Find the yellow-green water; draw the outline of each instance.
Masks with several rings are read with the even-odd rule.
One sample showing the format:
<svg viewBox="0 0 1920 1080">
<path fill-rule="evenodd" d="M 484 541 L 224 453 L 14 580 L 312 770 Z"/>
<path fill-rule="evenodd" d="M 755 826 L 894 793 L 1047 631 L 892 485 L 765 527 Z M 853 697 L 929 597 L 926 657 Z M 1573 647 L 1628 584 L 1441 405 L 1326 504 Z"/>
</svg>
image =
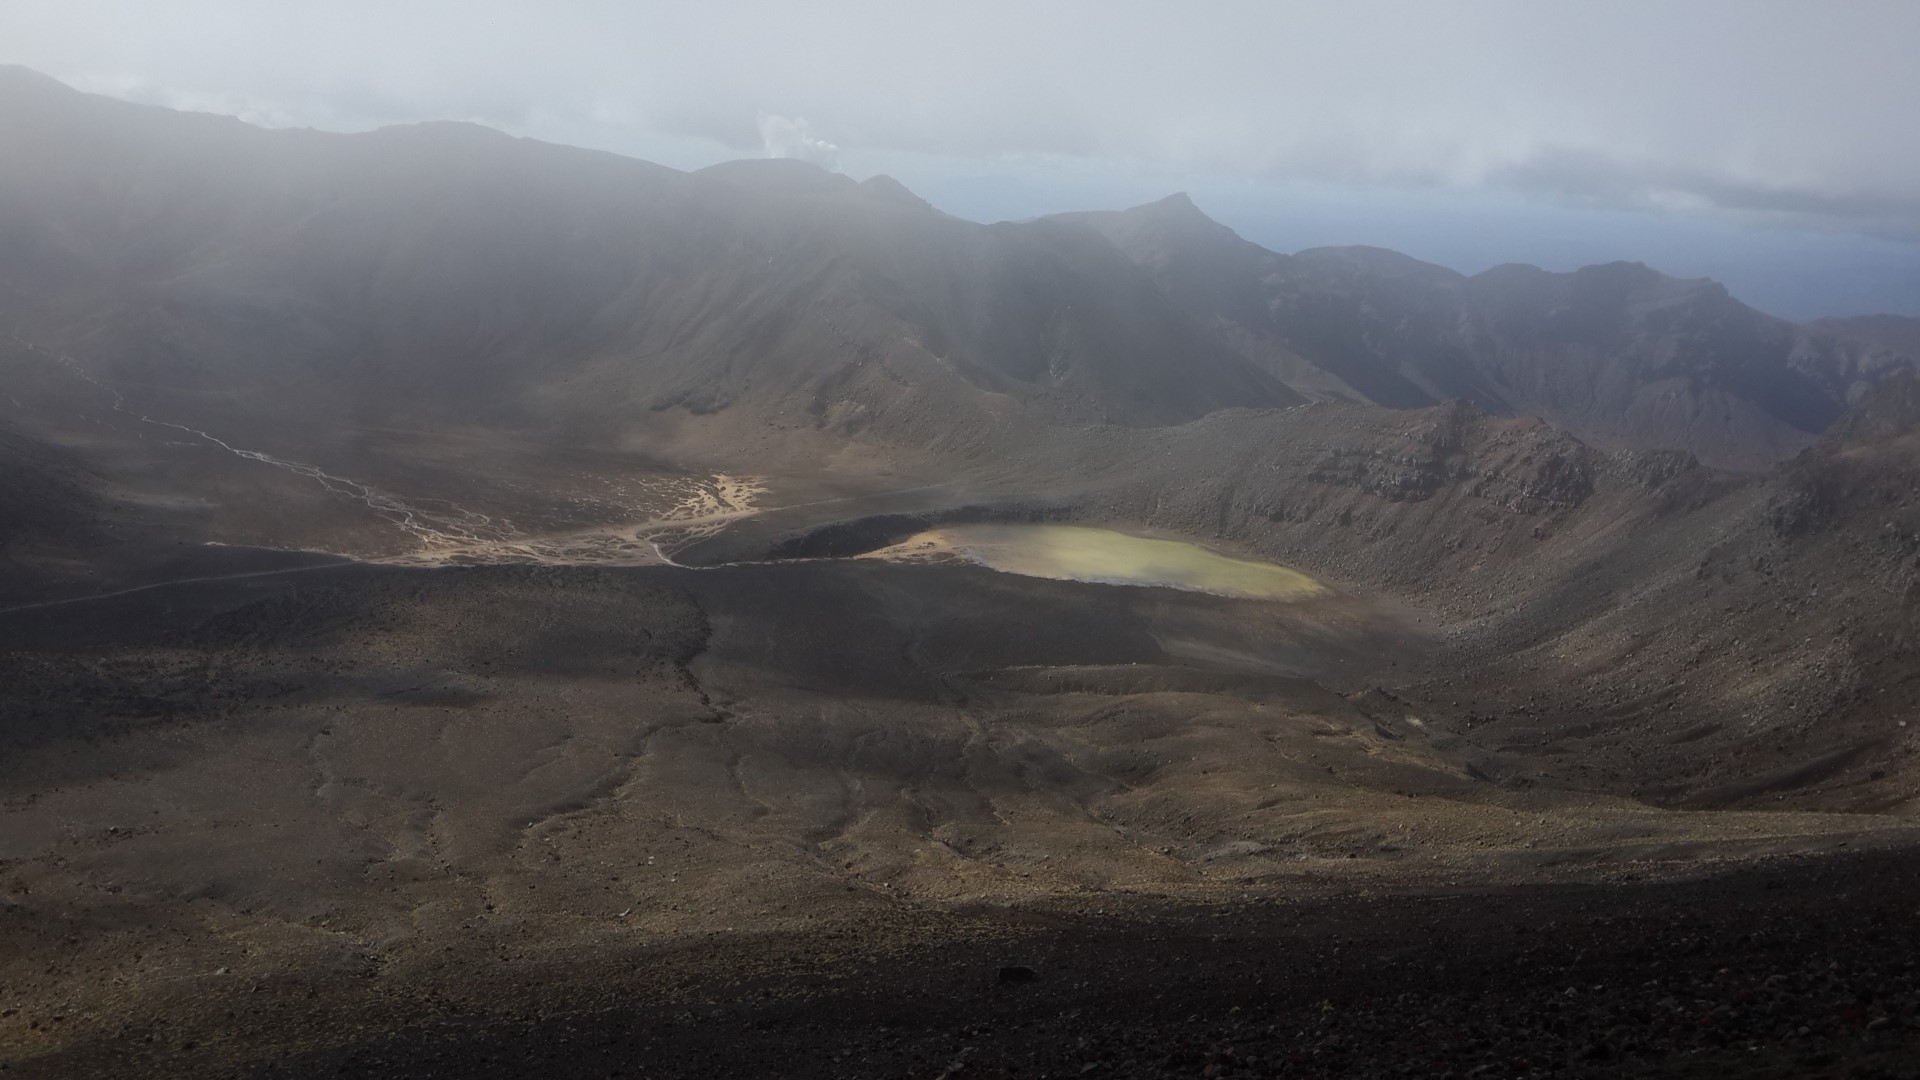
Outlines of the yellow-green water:
<svg viewBox="0 0 1920 1080">
<path fill-rule="evenodd" d="M 1165 586 L 1243 598 L 1282 599 L 1298 598 L 1326 592 L 1326 587 L 1303 573 L 1275 564 L 1227 557 L 1188 542 L 1144 538 L 1104 529 L 1061 525 L 1008 525 L 976 524 L 950 526 L 927 538 L 943 541 L 961 556 L 1000 571 L 1045 578 L 1117 584 Z"/>
</svg>

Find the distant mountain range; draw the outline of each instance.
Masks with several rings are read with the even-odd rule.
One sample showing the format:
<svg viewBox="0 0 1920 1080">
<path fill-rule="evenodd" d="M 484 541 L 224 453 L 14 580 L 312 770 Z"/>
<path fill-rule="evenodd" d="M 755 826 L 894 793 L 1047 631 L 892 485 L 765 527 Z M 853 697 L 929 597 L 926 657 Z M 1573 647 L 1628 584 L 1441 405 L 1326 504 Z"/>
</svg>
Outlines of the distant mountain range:
<svg viewBox="0 0 1920 1080">
<path fill-rule="evenodd" d="M 1363 247 L 1313 249 L 1287 257 L 1247 242 L 1205 216 L 1183 195 L 1125 212 L 1065 215 L 1102 232 L 1152 276 L 1168 296 L 1237 352 L 1302 393 L 1408 409 L 1462 397 L 1500 414 L 1539 416 L 1599 444 L 1683 448 L 1714 464 L 1751 468 L 1794 452 L 1825 428 L 1871 384 L 1896 371 L 1911 371 L 1920 352 L 1920 319 L 1886 316 L 1797 325 L 1754 311 L 1713 281 L 1672 279 L 1637 263 L 1618 263 L 1553 274 L 1532 266 L 1504 265 L 1470 277 L 1390 251 Z"/>
<path fill-rule="evenodd" d="M 1468 277 L 1382 249 L 1329 247 L 1284 256 L 1245 241 L 1177 195 L 1139 208 L 980 226 L 940 213 L 885 176 L 858 182 L 797 161 L 740 161 L 687 174 L 623 157 L 518 139 L 467 124 L 429 123 L 354 135 L 271 129 L 85 95 L 19 67 L 0 71 L 0 329 L 85 352 L 92 370 L 134 395 L 163 395 L 187 407 L 232 407 L 291 425 L 479 423 L 568 442 L 606 443 L 685 423 L 808 425 L 832 434 L 939 451 L 987 445 L 1012 430 L 1052 425 L 1171 426 L 1226 408 L 1270 409 L 1335 398 L 1405 409 L 1463 397 L 1496 414 L 1536 415 L 1600 445 L 1682 448 L 1717 466 L 1756 469 L 1805 447 L 1873 382 L 1916 366 L 1920 320 L 1886 317 L 1793 324 L 1751 310 L 1710 281 L 1671 279 L 1635 263 L 1558 274 L 1516 264 Z"/>
</svg>

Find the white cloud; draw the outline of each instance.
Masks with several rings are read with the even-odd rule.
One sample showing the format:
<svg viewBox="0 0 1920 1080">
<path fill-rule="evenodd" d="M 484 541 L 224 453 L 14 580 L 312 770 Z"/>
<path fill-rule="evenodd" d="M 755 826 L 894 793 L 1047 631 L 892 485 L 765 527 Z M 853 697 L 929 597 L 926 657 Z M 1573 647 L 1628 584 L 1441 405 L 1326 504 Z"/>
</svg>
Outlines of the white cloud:
<svg viewBox="0 0 1920 1080">
<path fill-rule="evenodd" d="M 792 158 L 811 162 L 835 171 L 839 170 L 840 147 L 816 135 L 805 118 L 791 118 L 762 112 L 757 119 L 765 155 L 770 158 Z"/>
</svg>

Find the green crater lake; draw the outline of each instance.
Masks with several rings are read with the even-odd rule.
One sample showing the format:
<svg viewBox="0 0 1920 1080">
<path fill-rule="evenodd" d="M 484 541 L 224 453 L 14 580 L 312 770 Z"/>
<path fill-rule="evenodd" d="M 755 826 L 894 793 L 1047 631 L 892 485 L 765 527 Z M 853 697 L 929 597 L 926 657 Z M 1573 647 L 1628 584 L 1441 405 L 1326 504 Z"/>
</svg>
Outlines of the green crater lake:
<svg viewBox="0 0 1920 1080">
<path fill-rule="evenodd" d="M 873 556 L 906 559 L 955 556 L 1004 572 L 1042 578 L 1122 585 L 1171 587 L 1233 597 L 1261 599 L 1294 599 L 1325 593 L 1326 587 L 1305 574 L 1280 565 L 1225 556 L 1189 542 L 1139 537 L 1107 529 L 1051 524 L 1024 525 L 964 524 L 924 532 Z"/>
</svg>

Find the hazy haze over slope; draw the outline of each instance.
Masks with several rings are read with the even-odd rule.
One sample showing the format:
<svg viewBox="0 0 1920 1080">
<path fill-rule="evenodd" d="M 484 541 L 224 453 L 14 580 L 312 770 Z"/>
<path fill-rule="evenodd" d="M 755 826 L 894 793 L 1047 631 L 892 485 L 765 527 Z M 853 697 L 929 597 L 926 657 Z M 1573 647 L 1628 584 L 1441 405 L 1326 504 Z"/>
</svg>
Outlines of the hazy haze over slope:
<svg viewBox="0 0 1920 1080">
<path fill-rule="evenodd" d="M 617 157 L 513 139 L 474 126 L 431 124 L 350 136 L 253 129 L 232 120 L 159 111 L 77 94 L 23 69 L 4 75 L 6 139 L 19 149 L 1 170 L 15 326 L 63 344 L 84 339 L 97 375 L 158 393 L 245 393 L 272 414 L 263 378 L 306 419 L 324 414 L 395 426 L 422 417 L 535 430 L 602 445 L 678 416 L 722 413 L 920 446 L 969 444 L 1010 423 L 1178 423 L 1224 407 L 1273 407 L 1331 394 L 1402 408 L 1465 396 L 1497 411 L 1543 415 L 1595 439 L 1679 446 L 1725 464 L 1754 467 L 1798 448 L 1832 418 L 1865 377 L 1846 338 L 1811 335 L 1739 305 L 1715 285 L 1668 280 L 1643 268 L 1603 267 L 1560 276 L 1512 267 L 1469 278 L 1387 252 L 1345 248 L 1281 256 L 1244 242 L 1178 197 L 1132 211 L 980 227 L 936 212 L 884 177 L 862 185 L 796 161 L 742 162 L 689 174 Z M 1884 356 L 1867 368 L 1882 373 L 1908 361 Z"/>
<path fill-rule="evenodd" d="M 82 325 L 111 376 L 146 381 L 222 379 L 230 390 L 268 372 L 305 383 L 308 408 L 346 392 L 360 397 L 332 408 L 420 407 L 515 424 L 616 422 L 593 413 L 608 404 L 711 412 L 743 399 L 767 414 L 827 406 L 822 389 L 845 400 L 939 384 L 987 409 L 1007 397 L 1049 416 L 1138 423 L 1187 419 L 1221 406 L 1284 404 L 1296 398 L 1199 334 L 1103 243 L 1046 225 L 981 227 L 945 217 L 881 184 L 860 185 L 796 162 L 752 162 L 690 175 L 616 157 L 515 140 L 471 126 L 427 125 L 351 137 L 253 130 L 233 121 L 160 112 L 77 95 L 17 68 L 6 75 L 8 159 L 1 191 L 11 204 L 8 264 L 21 272 L 15 316 L 64 333 Z M 357 381 L 325 377 L 348 364 Z M 881 374 L 890 363 L 910 371 L 903 379 Z"/>
</svg>

